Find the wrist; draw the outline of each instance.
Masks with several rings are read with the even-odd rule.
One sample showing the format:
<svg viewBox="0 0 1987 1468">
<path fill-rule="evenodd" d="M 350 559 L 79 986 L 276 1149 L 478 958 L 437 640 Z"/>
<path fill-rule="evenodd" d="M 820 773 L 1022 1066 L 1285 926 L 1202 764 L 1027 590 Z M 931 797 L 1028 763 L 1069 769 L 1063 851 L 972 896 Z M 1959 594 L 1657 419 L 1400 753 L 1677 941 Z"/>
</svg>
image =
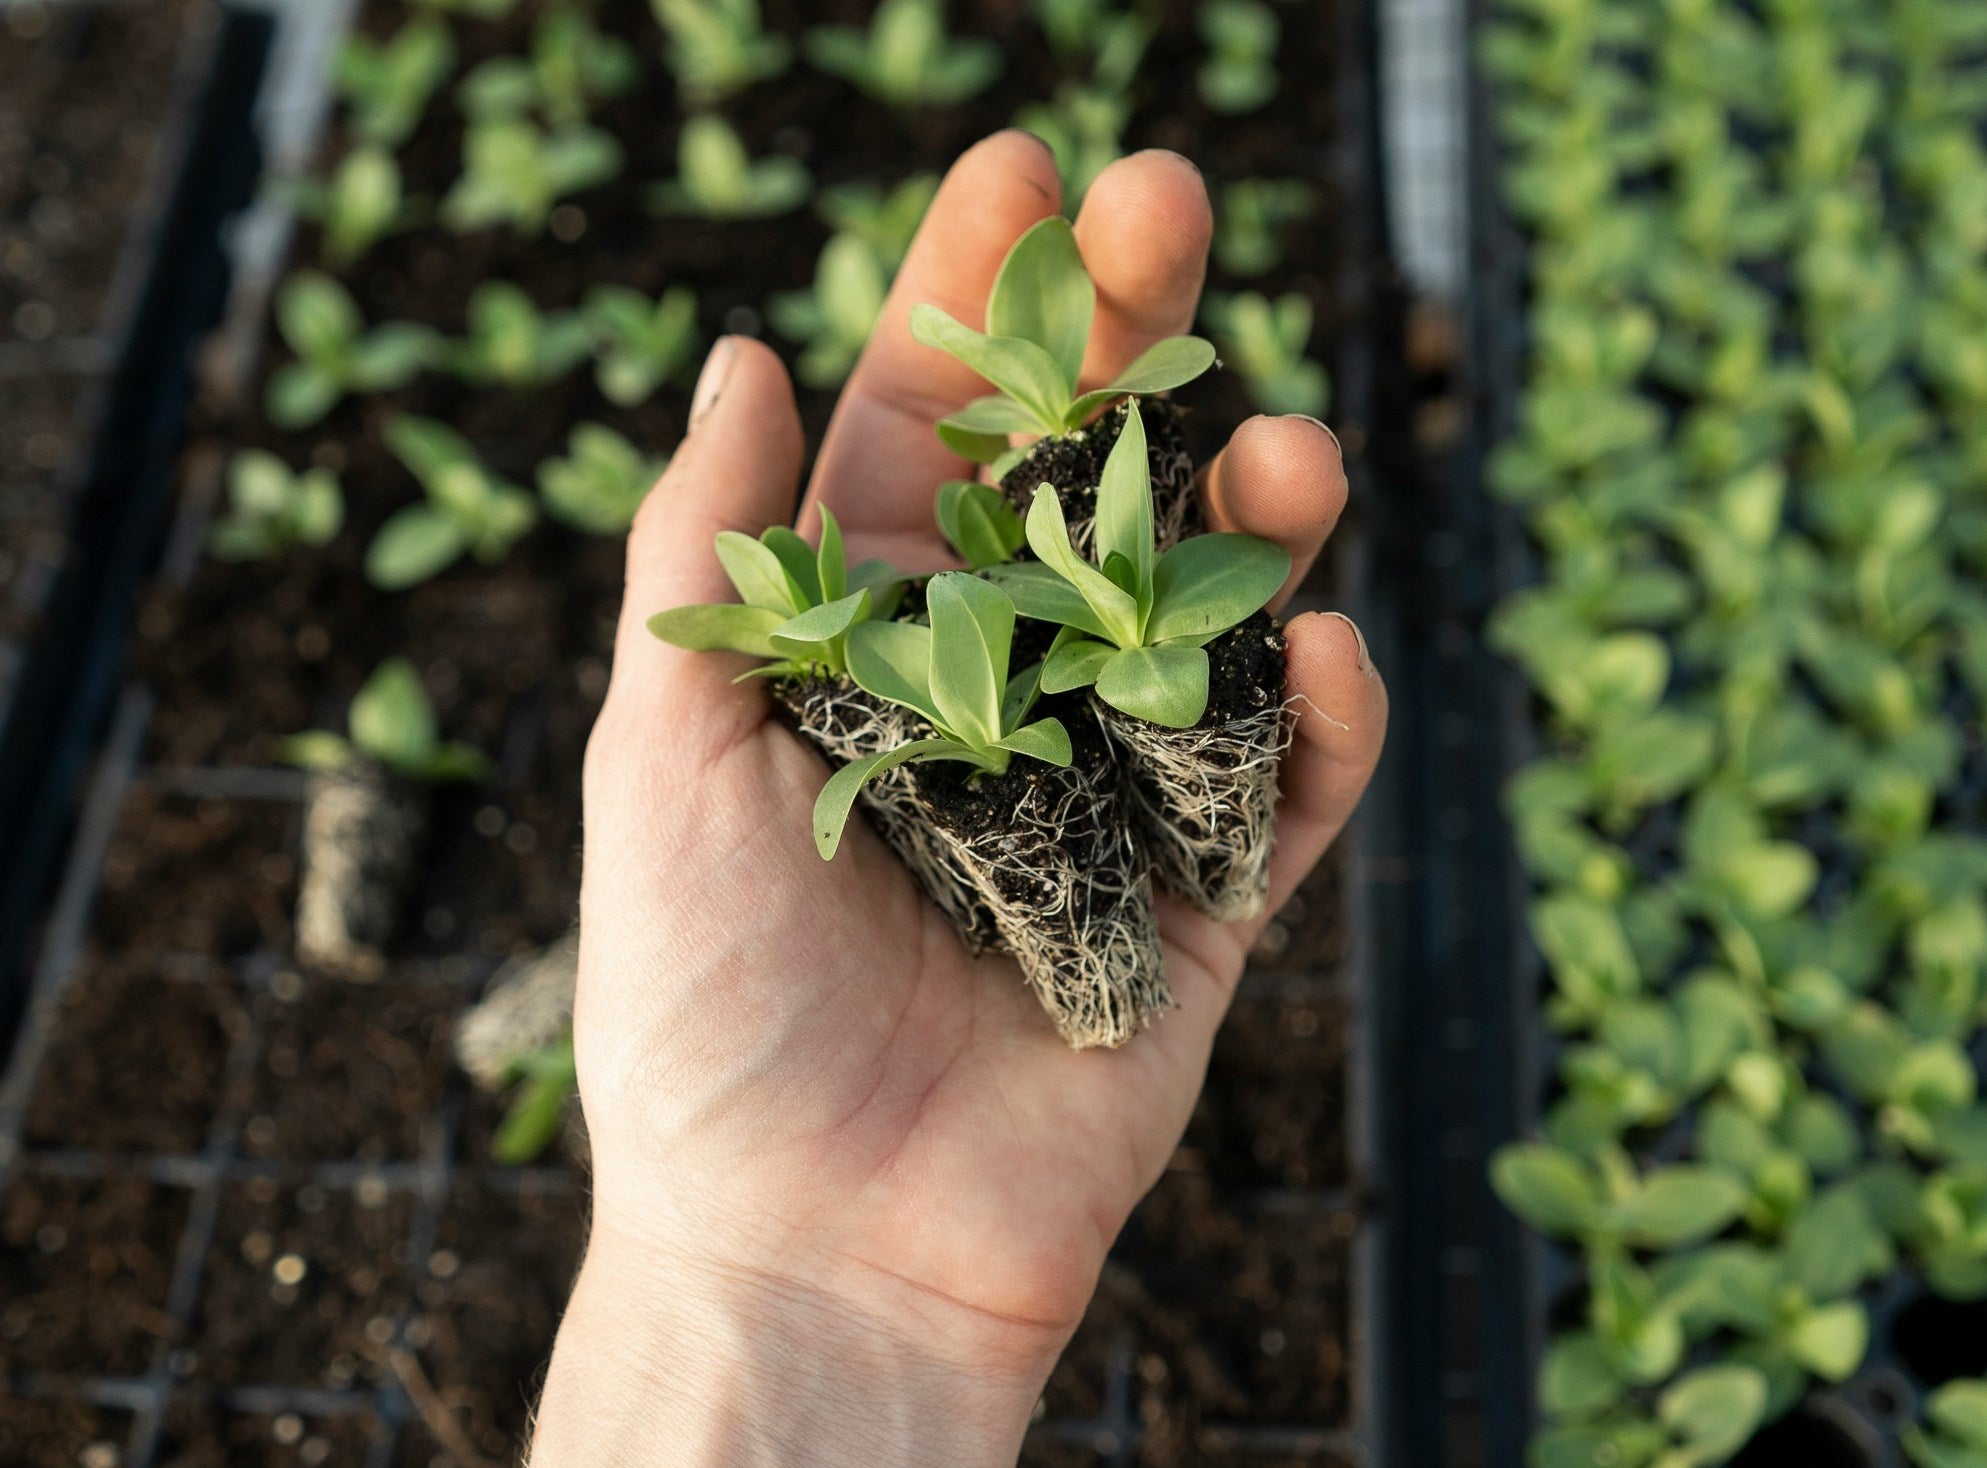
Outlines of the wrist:
<svg viewBox="0 0 1987 1468">
<path fill-rule="evenodd" d="M 597 1226 L 557 1340 L 534 1435 L 530 1468 L 611 1465 L 861 1465 L 866 1468 L 997 1465 L 1010 1468 L 1061 1341 L 1004 1342 L 992 1349 L 965 1341 L 915 1308 L 889 1314 L 776 1273 L 660 1252 L 649 1241 Z"/>
</svg>

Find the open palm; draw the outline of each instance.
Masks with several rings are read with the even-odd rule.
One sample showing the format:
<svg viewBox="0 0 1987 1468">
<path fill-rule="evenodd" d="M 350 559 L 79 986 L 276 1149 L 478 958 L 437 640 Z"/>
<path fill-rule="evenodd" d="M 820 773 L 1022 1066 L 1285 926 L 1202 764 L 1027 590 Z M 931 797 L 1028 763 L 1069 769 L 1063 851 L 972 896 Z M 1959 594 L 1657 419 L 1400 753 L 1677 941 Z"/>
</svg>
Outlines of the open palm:
<svg viewBox="0 0 1987 1468">
<path fill-rule="evenodd" d="M 832 864 L 815 854 L 808 816 L 827 767 L 774 717 L 760 683 L 731 683 L 746 660 L 674 650 L 646 635 L 648 613 L 730 595 L 710 547 L 717 530 L 756 531 L 792 516 L 802 459 L 801 431 L 784 371 L 765 347 L 734 339 L 713 354 L 690 434 L 635 526 L 613 685 L 588 754 L 586 865 L 576 1037 L 583 1099 L 595 1148 L 597 1218 L 678 1258 L 819 1302 L 1037 1386 L 1083 1312 L 1110 1242 L 1179 1139 L 1201 1082 L 1209 1048 L 1260 921 L 1221 925 L 1162 898 L 1167 973 L 1178 1007 L 1119 1051 L 1069 1051 L 1005 957 L 972 959 L 883 842 L 858 821 Z M 910 341 L 908 308 L 925 300 L 976 323 L 1001 256 L 1025 228 L 1059 207 L 1054 163 L 1036 139 L 1007 132 L 978 145 L 948 175 L 840 404 L 799 515 L 811 539 L 824 503 L 842 520 L 853 560 L 877 555 L 914 571 L 951 563 L 931 521 L 934 486 L 971 471 L 938 443 L 931 424 L 985 389 L 965 368 Z M 1102 381 L 1149 343 L 1191 325 L 1212 225 L 1200 176 L 1176 155 L 1150 153 L 1116 163 L 1092 185 L 1077 230 L 1100 300 L 1085 376 Z M 1311 613 L 1289 626 L 1290 693 L 1300 697 L 1297 741 L 1286 764 L 1271 904 L 1288 896 L 1344 824 L 1379 755 L 1386 696 L 1349 622 Z M 1337 519 L 1346 488 L 1335 440 L 1310 420 L 1258 418 L 1245 425 L 1205 478 L 1210 522 L 1282 540 L 1302 575 Z"/>
</svg>

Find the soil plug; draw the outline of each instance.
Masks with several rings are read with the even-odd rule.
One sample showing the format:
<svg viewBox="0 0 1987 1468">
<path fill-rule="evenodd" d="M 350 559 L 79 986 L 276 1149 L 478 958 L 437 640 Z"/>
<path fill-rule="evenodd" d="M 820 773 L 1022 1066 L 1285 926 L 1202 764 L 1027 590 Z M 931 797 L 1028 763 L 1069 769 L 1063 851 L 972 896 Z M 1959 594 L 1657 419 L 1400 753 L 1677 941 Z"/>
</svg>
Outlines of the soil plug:
<svg viewBox="0 0 1987 1468">
<path fill-rule="evenodd" d="M 1290 555 L 1274 543 L 1241 534 L 1193 536 L 1161 554 L 1156 544 L 1143 422 L 1135 403 L 1102 474 L 1096 518 L 1096 564 L 1074 550 L 1055 487 L 1040 486 L 1025 527 L 1039 563 L 998 567 L 993 573 L 1023 614 L 1062 627 L 1040 674 L 1045 694 L 1090 687 L 1102 726 L 1127 759 L 1129 802 L 1156 879 L 1210 915 L 1225 921 L 1259 912 L 1265 897 L 1280 756 L 1288 740 L 1281 639 L 1263 609 L 1289 575 Z"/>
<path fill-rule="evenodd" d="M 354 699 L 348 715 L 349 738 L 319 729 L 290 737 L 281 757 L 312 772 L 306 807 L 302 875 L 296 921 L 298 958 L 322 970 L 362 979 L 378 976 L 426 824 L 429 784 L 446 780 L 486 778 L 491 768 L 485 756 L 468 746 L 439 741 L 434 713 L 413 667 L 402 658 L 384 661 Z"/>
<path fill-rule="evenodd" d="M 729 650 L 768 660 L 750 675 L 772 678 L 769 693 L 788 721 L 837 770 L 918 739 L 921 732 L 911 712 L 859 687 L 847 674 L 847 643 L 852 628 L 891 614 L 904 592 L 901 575 L 880 561 L 848 568 L 837 519 L 824 508 L 821 546 L 818 552 L 787 527 L 771 527 L 759 539 L 728 531 L 717 537 L 717 553 L 744 604 L 691 606 L 658 613 L 647 624 L 660 639 L 693 650 Z M 950 848 L 918 815 L 907 774 L 891 768 L 863 786 L 862 799 L 876 826 L 974 954 L 1000 946 L 1000 937 L 968 873 L 961 869 Z"/>
<path fill-rule="evenodd" d="M 934 305 L 920 304 L 910 314 L 914 338 L 958 358 L 997 388 L 936 425 L 941 440 L 966 459 L 991 466 L 1016 510 L 1025 513 L 1038 485 L 1049 482 L 1063 492 L 1071 539 L 1082 553 L 1090 553 L 1094 496 L 1108 455 L 1123 429 L 1124 409 L 1090 421 L 1116 399 L 1159 394 L 1194 380 L 1216 362 L 1214 347 L 1191 335 L 1168 338 L 1150 347 L 1108 384 L 1089 392 L 1079 391 L 1079 377 L 1096 307 L 1096 293 L 1067 220 L 1046 219 L 1021 236 L 1002 263 L 987 304 L 987 332 L 973 331 Z M 1155 405 L 1156 531 L 1163 549 L 1198 526 L 1191 465 L 1177 407 Z M 1025 450 L 1012 447 L 1011 434 L 1035 435 L 1037 441 Z"/>
<path fill-rule="evenodd" d="M 1030 720 L 1038 696 L 1039 664 L 1010 677 L 1015 605 L 997 586 L 955 571 L 934 577 L 926 590 L 930 624 L 870 621 L 852 630 L 847 647 L 849 672 L 861 688 L 917 715 L 932 733 L 854 761 L 832 776 L 816 804 L 814 833 L 823 858 L 833 858 L 858 791 L 889 772 L 914 765 L 912 815 L 919 827 L 941 839 L 954 867 L 970 878 L 997 931 L 1064 1039 L 1076 1047 L 1122 1044 L 1169 1001 L 1146 870 L 1117 800 L 1117 773 L 1108 742 L 1087 711 L 1077 706 L 1075 733 L 1056 716 Z"/>
<path fill-rule="evenodd" d="M 578 935 L 575 930 L 548 947 L 507 961 L 491 978 L 479 1002 L 464 1014 L 457 1027 L 454 1044 L 457 1062 L 480 1088 L 493 1093 L 505 1087 L 522 1061 L 559 1043 L 570 1034 L 577 973 Z"/>
</svg>

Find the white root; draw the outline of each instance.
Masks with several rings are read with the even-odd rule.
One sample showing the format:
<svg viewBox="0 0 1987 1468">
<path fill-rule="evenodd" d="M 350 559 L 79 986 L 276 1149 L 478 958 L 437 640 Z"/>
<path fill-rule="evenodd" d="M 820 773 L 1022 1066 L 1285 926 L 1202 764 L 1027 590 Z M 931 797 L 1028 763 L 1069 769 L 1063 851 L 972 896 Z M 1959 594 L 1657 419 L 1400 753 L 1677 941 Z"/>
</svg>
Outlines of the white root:
<svg viewBox="0 0 1987 1468">
<path fill-rule="evenodd" d="M 362 761 L 344 769 L 314 773 L 309 780 L 305 810 L 302 874 L 296 914 L 296 949 L 299 960 L 319 970 L 358 980 L 376 979 L 385 967 L 383 953 L 396 925 L 403 895 L 426 824 L 427 791 L 392 779 L 377 766 Z"/>
<path fill-rule="evenodd" d="M 914 875 L 923 891 L 951 923 L 969 954 L 1005 950 L 1001 935 L 977 888 L 975 873 L 963 867 L 951 842 L 934 829 L 904 766 L 866 783 L 859 799 L 876 829 Z M 774 694 L 800 731 L 836 768 L 924 736 L 930 731 L 914 713 L 871 696 L 846 679 L 813 679 L 775 684 Z"/>
<path fill-rule="evenodd" d="M 1290 744 L 1295 722 L 1286 708 L 1274 706 L 1216 727 L 1179 730 L 1163 727 L 1102 708 L 1103 725 L 1126 761 L 1128 801 L 1156 881 L 1218 921 L 1232 921 L 1260 914 L 1266 902 L 1281 757 Z"/>
<path fill-rule="evenodd" d="M 1034 779 L 1009 820 L 978 834 L 948 833 L 963 866 L 974 872 L 998 929 L 1061 1037 L 1074 1048 L 1119 1047 L 1171 1004 L 1146 868 L 1116 795 L 1113 770 L 1047 770 Z"/>
</svg>

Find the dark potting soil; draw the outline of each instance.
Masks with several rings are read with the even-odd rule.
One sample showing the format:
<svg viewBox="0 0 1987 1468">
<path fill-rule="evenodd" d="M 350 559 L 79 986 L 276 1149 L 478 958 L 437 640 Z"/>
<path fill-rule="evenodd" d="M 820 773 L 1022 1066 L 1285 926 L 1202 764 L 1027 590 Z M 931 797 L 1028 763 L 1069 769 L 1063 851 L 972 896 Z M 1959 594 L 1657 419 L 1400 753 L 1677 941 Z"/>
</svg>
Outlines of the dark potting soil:
<svg viewBox="0 0 1987 1468">
<path fill-rule="evenodd" d="M 233 1412 L 210 1400 L 183 1398 L 168 1402 L 157 1460 L 161 1468 L 340 1468 L 363 1463 L 374 1438 L 385 1429 L 371 1417 Z"/>
<path fill-rule="evenodd" d="M 1198 727 L 1215 729 L 1235 720 L 1252 716 L 1283 701 L 1286 682 L 1285 641 L 1281 624 L 1266 611 L 1260 611 L 1209 645 L 1209 705 Z"/>
<path fill-rule="evenodd" d="M 386 1347 L 410 1294 L 406 1253 L 411 1198 L 377 1183 L 345 1193 L 258 1176 L 225 1189 L 190 1342 L 194 1378 L 210 1382 L 338 1389 L 379 1379 Z"/>
<path fill-rule="evenodd" d="M 166 1308 L 173 1261 L 188 1205 L 184 1191 L 133 1177 L 72 1178 L 51 1173 L 23 1172 L 14 1175 L 0 1213 L 0 1381 L 10 1372 L 42 1372 L 66 1375 L 143 1373 L 159 1343 L 171 1337 L 172 1322 Z"/>
<path fill-rule="evenodd" d="M 79 1465 L 83 1468 L 112 1468 L 123 1461 L 123 1446 L 131 1431 L 134 1414 L 123 1410 L 92 1405 L 73 1397 L 8 1399 L 0 1413 L 0 1463 L 32 1468 L 36 1465 Z"/>
<path fill-rule="evenodd" d="M 461 1463 L 455 1443 L 499 1460 L 515 1445 L 582 1237 L 583 1182 L 555 1153 L 544 1159 L 572 1188 L 534 1196 L 526 1176 L 490 1165 L 486 1140 L 502 1105 L 443 1075 L 435 1034 L 449 1006 L 425 972 L 461 979 L 565 931 L 577 902 L 580 760 L 604 690 L 621 590 L 621 545 L 544 524 L 497 567 L 466 562 L 424 587 L 388 597 L 365 584 L 360 561 L 376 527 L 419 492 L 380 437 L 395 412 L 431 415 L 461 430 L 494 469 L 526 485 L 581 421 L 603 422 L 656 454 L 676 443 L 687 419 L 688 375 L 639 409 L 612 408 L 584 369 L 529 395 L 471 387 L 432 374 L 384 398 L 342 404 L 321 427 L 285 434 L 262 424 L 256 404 L 210 407 L 187 481 L 196 486 L 241 445 L 341 473 L 349 527 L 334 544 L 255 566 L 209 562 L 184 594 L 154 594 L 139 615 L 137 672 L 158 694 L 145 757 L 158 767 L 270 765 L 284 735 L 342 724 L 350 696 L 385 655 L 407 654 L 420 670 L 446 733 L 490 752 L 500 771 L 490 786 L 437 791 L 431 840 L 381 987 L 280 999 L 281 978 L 241 1003 L 230 962 L 290 951 L 298 818 L 294 803 L 228 803 L 140 788 L 125 804 L 92 938 L 103 959 L 83 981 L 36 1093 L 30 1147 L 189 1151 L 238 1121 L 238 1147 L 284 1174 L 229 1183 L 183 1361 L 185 1398 L 167 1436 L 186 1463 L 274 1463 L 344 1460 L 369 1419 L 237 1417 L 210 1407 L 211 1389 L 233 1384 L 365 1385 L 393 1370 L 376 1337 L 411 1304 L 403 1339 L 452 1420 L 400 1432 L 401 1468 Z M 1198 1212 L 1169 1222 L 1165 1248 L 1205 1269 L 1154 1285 L 1155 1251 L 1119 1267 L 1050 1386 L 1050 1416 L 1097 1413 L 1112 1364 L 1137 1351 L 1144 1404 L 1154 1425 L 1238 1414 L 1234 1384 L 1281 1410 L 1343 1411 L 1329 1394 L 1307 1394 L 1313 1342 L 1244 1360 L 1248 1341 L 1297 1317 L 1236 1283 L 1296 1265 L 1254 1262 L 1242 1237 L 1285 1228 L 1256 1211 L 1259 1186 L 1332 1186 L 1339 1158 L 1341 1030 L 1328 1005 L 1313 1029 L 1273 1011 L 1223 1036 L 1190 1151 L 1210 1191 Z M 702 335 L 757 330 L 767 295 L 808 285 L 827 229 L 810 214 L 741 225 L 651 219 L 641 193 L 675 168 L 676 108 L 645 0 L 599 0 L 600 24 L 633 41 L 647 71 L 640 91 L 599 114 L 631 155 L 627 176 L 566 206 L 559 240 L 415 232 L 389 240 L 341 277 L 372 324 L 407 318 L 459 335 L 475 282 L 515 279 L 546 309 L 573 307 L 594 284 L 696 288 Z M 999 40 L 1010 60 L 1003 82 L 975 105 L 899 115 L 804 67 L 723 105 L 753 152 L 798 155 L 827 183 L 938 169 L 1060 75 L 1023 9 L 1001 0 L 957 0 L 953 27 Z M 1200 107 L 1191 80 L 1203 54 L 1192 0 L 1166 0 L 1128 139 L 1218 157 L 1228 177 L 1312 177 L 1335 125 L 1330 25 L 1285 21 L 1286 96 L 1260 117 L 1220 118 Z M 152 1185 L 117 1208 L 73 1199 L 66 1256 L 119 1261 L 100 1277 L 5 1243 L 0 1301 L 15 1301 L 17 1279 L 83 1280 L 29 1297 L 54 1304 L 47 1339 L 131 1342 L 125 1357 L 97 1350 L 87 1370 L 142 1370 L 155 1345 L 183 1195 Z M 301 1160 L 417 1157 L 453 1115 L 457 1165 L 432 1256 L 410 1260 L 407 1195 L 301 1186 L 288 1175 Z M 1288 231 L 1289 264 L 1252 286 L 1311 295 L 1327 342 L 1347 318 L 1324 283 L 1340 274 L 1332 199 Z M 1337 962 L 1337 890 L 1323 877 L 1268 939 L 1281 972 L 1316 973 Z M 1200 461 L 1252 410 L 1237 374 L 1218 372 L 1182 391 L 1178 429 Z M 410 195 L 439 198 L 459 171 L 462 124 L 443 97 L 402 156 Z M 767 0 L 767 23 L 785 30 L 868 17 L 870 0 Z M 455 22 L 463 67 L 517 45 L 535 18 L 530 5 L 505 23 Z M 213 1058 L 238 1024 L 251 1026 L 250 1067 L 234 1098 L 218 1097 Z M 1293 1285 L 1317 1332 L 1341 1331 L 1345 1312 Z M 1220 1371 L 1187 1370 L 1177 1340 L 1205 1336 Z M 803 419 L 817 444 L 835 395 L 803 393 Z M 404 22 L 404 7 L 379 3 L 362 22 L 376 36 Z M 52 1180 L 29 1168 L 7 1197 L 45 1197 Z M 117 1029 L 117 1005 L 142 1006 L 146 1024 Z M 16 1428 L 26 1404 L 6 1397 L 0 1434 Z M 0 110 L 17 96 L 0 45 Z M 316 230 L 304 228 L 296 262 L 316 263 Z M 274 1271 L 292 1253 L 304 1266 L 294 1285 Z M 290 357 L 271 331 L 267 368 Z M 1230 1461 L 1203 1440 L 1201 1462 Z"/>
<path fill-rule="evenodd" d="M 1067 522 L 1094 520 L 1098 487 L 1107 458 L 1120 437 L 1130 412 L 1124 402 L 1106 411 L 1084 429 L 1038 441 L 999 482 L 1011 506 L 1025 519 L 1041 486 L 1045 482 L 1057 488 Z M 1190 498 L 1182 525 L 1189 536 L 1205 527 L 1194 490 L 1194 461 L 1184 428 L 1189 413 L 1171 399 L 1141 399 L 1140 410 L 1146 432 L 1155 499 L 1155 519 L 1162 524 L 1169 522 L 1168 506 L 1182 496 Z"/>
<path fill-rule="evenodd" d="M 220 1105 L 226 1057 L 245 1021 L 238 984 L 232 978 L 180 975 L 152 965 L 134 966 L 98 960 L 91 962 L 65 995 L 51 1044 L 30 1099 L 25 1128 L 27 1145 L 70 1150 L 191 1155 L 203 1149 Z"/>
</svg>

